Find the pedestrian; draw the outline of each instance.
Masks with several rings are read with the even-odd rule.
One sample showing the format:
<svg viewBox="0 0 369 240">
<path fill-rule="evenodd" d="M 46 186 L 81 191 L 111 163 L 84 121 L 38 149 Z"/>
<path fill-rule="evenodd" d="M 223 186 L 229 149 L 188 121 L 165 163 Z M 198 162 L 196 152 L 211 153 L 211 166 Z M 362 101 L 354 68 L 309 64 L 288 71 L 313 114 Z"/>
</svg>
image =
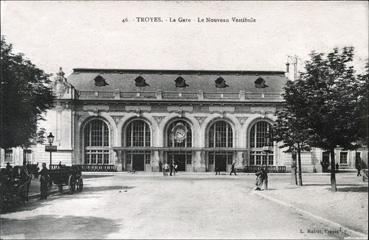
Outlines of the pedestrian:
<svg viewBox="0 0 369 240">
<path fill-rule="evenodd" d="M 220 169 L 217 165 L 215 168 L 216 175 L 220 175 Z"/>
<path fill-rule="evenodd" d="M 12 169 L 13 171 L 12 167 L 9 162 L 7 162 L 6 167 L 6 173 L 9 177 L 12 173 Z"/>
<path fill-rule="evenodd" d="M 235 176 L 236 174 L 237 176 L 235 166 L 235 162 L 233 162 L 231 166 L 231 170 L 230 174 L 231 176 L 233 172 Z"/>
<path fill-rule="evenodd" d="M 169 167 L 170 167 L 170 175 L 171 177 L 174 171 L 174 164 L 172 160 Z"/>
<path fill-rule="evenodd" d="M 263 173 L 260 167 L 259 167 L 255 174 L 256 176 L 256 186 L 255 190 L 260 191 L 261 189 L 262 184 L 263 186 Z"/>
<path fill-rule="evenodd" d="M 174 176 L 176 174 L 178 166 L 175 162 L 174 165 Z"/>
<path fill-rule="evenodd" d="M 163 176 L 167 176 L 168 174 L 169 167 L 168 163 L 165 162 L 163 172 Z"/>
<path fill-rule="evenodd" d="M 163 162 L 159 161 L 159 172 L 162 172 L 162 163 Z"/>
<path fill-rule="evenodd" d="M 268 190 L 268 178 L 267 167 L 261 169 L 262 171 L 262 181 L 264 186 L 264 190 Z"/>
<path fill-rule="evenodd" d="M 336 163 L 336 172 L 340 171 L 339 170 L 339 165 L 340 164 Z"/>
<path fill-rule="evenodd" d="M 361 169 L 361 159 L 359 158 L 357 158 L 355 166 L 357 170 L 357 176 L 361 176 L 361 171 L 360 173 Z"/>
<path fill-rule="evenodd" d="M 48 169 L 46 167 L 46 163 L 42 163 L 42 168 L 39 174 L 40 174 L 40 192 L 41 194 L 40 199 L 47 199 L 48 190 L 49 174 Z"/>
</svg>

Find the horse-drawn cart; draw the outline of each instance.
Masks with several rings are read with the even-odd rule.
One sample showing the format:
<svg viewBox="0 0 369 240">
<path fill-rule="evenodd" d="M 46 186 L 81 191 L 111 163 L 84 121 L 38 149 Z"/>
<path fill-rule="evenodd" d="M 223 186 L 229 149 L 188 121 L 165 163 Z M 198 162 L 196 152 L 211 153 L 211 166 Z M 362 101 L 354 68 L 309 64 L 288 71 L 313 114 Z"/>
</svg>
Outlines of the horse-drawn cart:
<svg viewBox="0 0 369 240">
<path fill-rule="evenodd" d="M 22 166 L 16 166 L 10 170 L 5 169 L 0 169 L 0 212 L 6 211 L 15 206 L 21 204 L 25 204 L 28 199 L 29 189 L 31 181 L 31 177 L 27 170 L 27 168 Z"/>
<path fill-rule="evenodd" d="M 72 195 L 76 190 L 80 192 L 83 190 L 83 184 L 82 173 L 81 169 L 77 166 L 63 166 L 61 165 L 56 168 L 51 170 L 49 170 L 50 180 L 50 184 L 53 183 L 57 185 L 58 185 L 59 192 L 62 193 L 63 191 L 63 186 L 68 186 L 69 190 L 69 191 Z"/>
</svg>

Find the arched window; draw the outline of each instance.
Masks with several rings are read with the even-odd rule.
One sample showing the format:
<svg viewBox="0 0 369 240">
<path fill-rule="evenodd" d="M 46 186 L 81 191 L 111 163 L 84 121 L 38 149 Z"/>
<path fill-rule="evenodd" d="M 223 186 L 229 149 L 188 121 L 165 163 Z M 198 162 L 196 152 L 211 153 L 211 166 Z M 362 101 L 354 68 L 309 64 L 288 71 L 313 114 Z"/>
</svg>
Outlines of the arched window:
<svg viewBox="0 0 369 240">
<path fill-rule="evenodd" d="M 224 121 L 217 121 L 210 127 L 209 132 L 208 139 L 208 143 L 209 147 L 229 147 L 229 148 L 233 147 L 233 133 L 230 124 Z"/>
<path fill-rule="evenodd" d="M 271 124 L 265 121 L 259 121 L 251 128 L 250 135 L 250 146 L 251 148 L 255 147 L 258 148 L 266 146 L 272 146 L 273 143 L 270 139 L 269 133 L 271 133 Z"/>
<path fill-rule="evenodd" d="M 85 153 L 84 160 L 85 164 L 109 164 L 109 129 L 106 123 L 101 120 L 97 119 L 91 121 L 85 126 L 84 131 L 84 145 Z"/>
<path fill-rule="evenodd" d="M 274 157 L 272 149 L 273 143 L 271 132 L 272 130 L 272 125 L 265 121 L 260 121 L 253 125 L 250 131 L 249 141 L 250 143 L 250 165 L 273 165 L 273 161 Z M 268 158 L 268 163 L 267 161 Z"/>
<path fill-rule="evenodd" d="M 126 132 L 126 146 L 133 147 L 143 147 L 150 146 L 151 144 L 151 138 L 149 125 L 144 121 L 142 120 L 135 120 L 131 122 L 127 125 Z"/>
<path fill-rule="evenodd" d="M 182 120 L 177 120 L 179 121 L 175 121 L 168 126 L 167 137 L 167 146 L 170 147 L 191 147 L 192 145 L 192 131 L 190 126 L 187 122 Z"/>
</svg>

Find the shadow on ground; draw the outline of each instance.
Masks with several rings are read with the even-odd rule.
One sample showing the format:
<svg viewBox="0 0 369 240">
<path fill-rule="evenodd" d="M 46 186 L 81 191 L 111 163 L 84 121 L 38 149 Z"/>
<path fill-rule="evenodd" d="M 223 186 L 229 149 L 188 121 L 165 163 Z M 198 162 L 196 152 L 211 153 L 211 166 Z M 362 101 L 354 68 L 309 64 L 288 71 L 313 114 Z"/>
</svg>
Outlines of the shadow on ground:
<svg viewBox="0 0 369 240">
<path fill-rule="evenodd" d="M 81 193 L 76 191 L 73 195 L 67 190 L 63 191 L 63 193 L 50 194 L 46 200 L 38 200 L 40 199 L 31 200 L 27 203 L 25 205 L 21 204 L 13 205 L 15 206 L 10 207 L 3 212 L 3 214 L 7 213 L 27 211 L 31 211 L 40 207 L 51 204 L 52 201 L 54 201 L 65 198 L 74 199 L 83 199 L 96 198 L 96 193 L 104 191 L 115 190 L 121 192 L 125 192 L 136 187 L 132 186 L 104 186 L 92 187 L 86 186 Z"/>
<path fill-rule="evenodd" d="M 113 175 L 83 175 L 82 177 L 83 179 L 98 178 L 109 177 L 113 177 Z"/>
<path fill-rule="evenodd" d="M 310 183 L 306 184 L 303 184 L 303 186 L 331 186 L 331 184 L 329 183 Z M 340 184 L 336 187 L 358 187 L 361 185 L 355 184 Z"/>
<path fill-rule="evenodd" d="M 85 187 L 83 188 L 83 192 L 96 192 L 101 191 L 118 190 L 123 190 L 123 191 L 135 188 L 134 186 L 97 186 L 95 187 Z"/>
<path fill-rule="evenodd" d="M 95 217 L 65 216 L 61 217 L 54 215 L 42 215 L 20 220 L 18 219 L 13 219 L 1 218 L 1 228 L 0 233 L 2 239 L 13 238 L 19 238 L 28 239 L 32 238 L 41 239 L 56 239 L 54 238 L 65 239 L 69 238 L 78 239 L 85 239 L 89 238 L 98 239 L 103 239 L 109 234 L 119 231 L 119 224 L 110 219 Z M 45 225 L 46 221 L 48 225 Z"/>
<path fill-rule="evenodd" d="M 338 186 L 337 189 L 338 192 L 368 192 L 368 187 L 359 186 L 353 187 L 342 187 Z"/>
</svg>

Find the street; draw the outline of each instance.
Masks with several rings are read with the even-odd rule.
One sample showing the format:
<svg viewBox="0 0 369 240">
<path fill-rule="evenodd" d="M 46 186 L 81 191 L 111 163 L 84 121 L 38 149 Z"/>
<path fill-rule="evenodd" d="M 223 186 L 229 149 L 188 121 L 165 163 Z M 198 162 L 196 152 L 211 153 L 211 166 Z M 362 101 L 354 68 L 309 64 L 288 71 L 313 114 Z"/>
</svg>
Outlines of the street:
<svg viewBox="0 0 369 240">
<path fill-rule="evenodd" d="M 92 238 L 98 239 L 105 238 L 242 238 L 259 238 L 266 239 L 277 238 L 302 239 L 357 237 L 345 232 L 317 221 L 278 204 L 267 200 L 257 195 L 253 190 L 255 177 L 251 175 L 232 176 L 226 175 L 215 176 L 208 174 L 178 174 L 173 177 L 149 174 L 134 174 L 124 173 L 111 176 L 98 176 L 91 178 L 85 178 L 85 187 L 82 193 L 55 195 L 50 196 L 47 200 L 33 200 L 25 206 L 16 211 L 3 214 L 1 218 L 1 238 L 7 239 L 14 238 L 68 238 L 81 239 Z M 288 182 L 290 177 L 286 175 L 275 177 L 276 181 Z M 273 175 L 270 179 L 271 193 L 273 190 Z"/>
</svg>

